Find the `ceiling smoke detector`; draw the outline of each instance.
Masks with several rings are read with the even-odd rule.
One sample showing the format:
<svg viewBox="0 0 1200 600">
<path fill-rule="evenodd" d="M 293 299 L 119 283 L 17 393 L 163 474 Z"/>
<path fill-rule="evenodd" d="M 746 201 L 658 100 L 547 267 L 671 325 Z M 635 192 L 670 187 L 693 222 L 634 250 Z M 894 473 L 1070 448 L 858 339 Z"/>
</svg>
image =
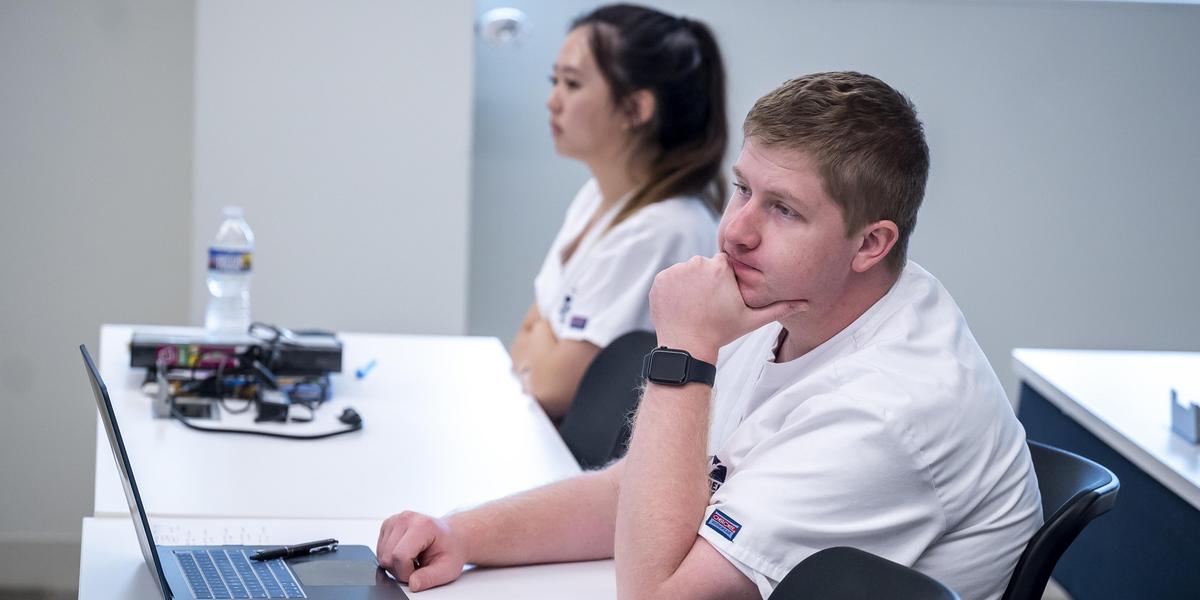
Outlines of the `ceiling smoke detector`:
<svg viewBox="0 0 1200 600">
<path fill-rule="evenodd" d="M 528 20 L 524 12 L 516 8 L 504 7 L 490 10 L 484 13 L 476 23 L 476 31 L 480 38 L 490 46 L 502 48 L 518 47 L 528 35 L 530 27 Z"/>
</svg>

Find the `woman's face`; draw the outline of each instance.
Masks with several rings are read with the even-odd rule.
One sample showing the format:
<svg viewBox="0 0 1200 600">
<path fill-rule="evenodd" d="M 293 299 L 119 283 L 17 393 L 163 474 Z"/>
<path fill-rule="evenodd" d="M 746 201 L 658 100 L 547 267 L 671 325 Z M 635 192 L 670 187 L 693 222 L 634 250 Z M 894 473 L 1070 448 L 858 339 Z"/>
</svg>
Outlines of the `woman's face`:
<svg viewBox="0 0 1200 600">
<path fill-rule="evenodd" d="M 630 120 L 618 112 L 612 104 L 610 87 L 601 74 L 590 47 L 591 26 L 582 26 L 571 31 L 564 42 L 554 65 L 551 77 L 552 89 L 546 105 L 550 113 L 550 124 L 556 151 L 561 155 L 587 162 L 617 159 L 628 148 Z"/>
</svg>

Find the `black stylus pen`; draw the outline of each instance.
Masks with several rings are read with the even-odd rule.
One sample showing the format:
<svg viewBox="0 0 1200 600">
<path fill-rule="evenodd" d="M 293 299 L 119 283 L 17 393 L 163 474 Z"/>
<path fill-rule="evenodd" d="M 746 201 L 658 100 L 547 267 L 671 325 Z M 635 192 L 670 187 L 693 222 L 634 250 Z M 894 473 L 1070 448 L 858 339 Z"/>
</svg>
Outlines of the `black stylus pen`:
<svg viewBox="0 0 1200 600">
<path fill-rule="evenodd" d="M 249 557 L 253 560 L 261 561 L 279 558 L 289 558 L 323 552 L 336 551 L 339 541 L 331 538 L 322 540 L 293 545 L 261 550 L 256 552 Z"/>
</svg>

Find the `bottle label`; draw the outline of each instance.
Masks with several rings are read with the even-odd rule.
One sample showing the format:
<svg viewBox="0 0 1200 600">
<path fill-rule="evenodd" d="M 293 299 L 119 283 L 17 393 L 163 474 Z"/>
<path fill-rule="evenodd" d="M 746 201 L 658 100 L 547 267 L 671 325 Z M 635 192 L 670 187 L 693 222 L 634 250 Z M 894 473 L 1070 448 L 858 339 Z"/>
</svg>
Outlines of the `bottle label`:
<svg viewBox="0 0 1200 600">
<path fill-rule="evenodd" d="M 238 274 L 250 273 L 252 266 L 252 253 L 248 251 L 229 250 L 209 248 L 208 269 L 211 272 Z"/>
</svg>

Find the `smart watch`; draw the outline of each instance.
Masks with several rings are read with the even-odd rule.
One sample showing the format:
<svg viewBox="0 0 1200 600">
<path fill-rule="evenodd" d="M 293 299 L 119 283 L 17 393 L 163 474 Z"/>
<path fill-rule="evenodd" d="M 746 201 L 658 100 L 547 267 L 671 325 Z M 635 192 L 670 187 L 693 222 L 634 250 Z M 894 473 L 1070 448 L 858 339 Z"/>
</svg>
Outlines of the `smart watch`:
<svg viewBox="0 0 1200 600">
<path fill-rule="evenodd" d="M 692 382 L 701 383 L 712 386 L 715 380 L 716 369 L 714 365 L 692 357 L 687 351 L 661 346 L 646 354 L 643 360 L 642 376 L 645 380 L 660 384 L 676 386 L 682 386 Z"/>
</svg>

